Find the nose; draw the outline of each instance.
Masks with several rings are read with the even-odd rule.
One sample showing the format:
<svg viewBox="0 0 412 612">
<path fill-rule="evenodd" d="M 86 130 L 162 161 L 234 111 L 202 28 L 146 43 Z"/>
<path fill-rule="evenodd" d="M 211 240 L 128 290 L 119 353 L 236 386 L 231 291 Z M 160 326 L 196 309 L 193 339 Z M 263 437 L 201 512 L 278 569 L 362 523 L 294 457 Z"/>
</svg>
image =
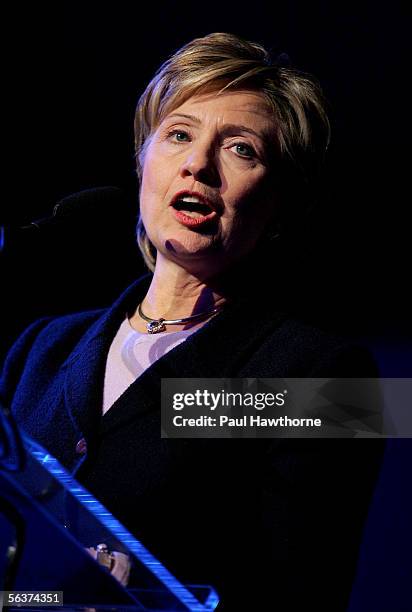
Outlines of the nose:
<svg viewBox="0 0 412 612">
<path fill-rule="evenodd" d="M 220 186 L 220 177 L 216 163 L 214 147 L 207 143 L 197 142 L 199 143 L 193 143 L 186 155 L 180 169 L 180 175 L 184 178 L 191 176 L 198 182 L 211 186 L 216 187 Z"/>
</svg>

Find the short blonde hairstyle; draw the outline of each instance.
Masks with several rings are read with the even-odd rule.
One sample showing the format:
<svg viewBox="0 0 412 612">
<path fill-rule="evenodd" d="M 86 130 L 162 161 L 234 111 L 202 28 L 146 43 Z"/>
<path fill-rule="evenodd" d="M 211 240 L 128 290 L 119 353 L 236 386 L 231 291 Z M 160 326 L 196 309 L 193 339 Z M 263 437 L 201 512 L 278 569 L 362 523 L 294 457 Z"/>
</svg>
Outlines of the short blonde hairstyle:
<svg viewBox="0 0 412 612">
<path fill-rule="evenodd" d="M 193 95 L 215 91 L 218 95 L 229 89 L 249 89 L 261 93 L 273 111 L 277 128 L 274 134 L 274 143 L 278 151 L 281 168 L 282 192 L 289 204 L 286 214 L 291 217 L 292 210 L 296 213 L 296 203 L 302 208 L 302 199 L 309 201 L 329 143 L 330 135 L 330 126 L 325 108 L 325 101 L 319 85 L 313 77 L 288 66 L 281 61 L 272 61 L 269 52 L 260 44 L 247 41 L 229 33 L 215 33 L 193 40 L 174 53 L 158 70 L 138 101 L 135 117 L 135 146 L 138 177 L 141 181 L 145 150 L 151 136 L 168 113 L 177 108 Z M 150 242 L 140 216 L 137 227 L 138 244 L 148 268 L 153 271 L 156 259 L 156 250 Z"/>
</svg>

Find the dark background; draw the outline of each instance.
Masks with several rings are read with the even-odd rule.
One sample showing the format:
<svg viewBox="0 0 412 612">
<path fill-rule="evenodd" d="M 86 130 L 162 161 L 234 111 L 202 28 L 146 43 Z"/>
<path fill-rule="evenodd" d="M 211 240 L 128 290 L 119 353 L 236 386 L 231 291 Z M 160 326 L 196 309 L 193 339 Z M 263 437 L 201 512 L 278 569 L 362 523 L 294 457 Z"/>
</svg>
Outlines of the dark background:
<svg viewBox="0 0 412 612">
<path fill-rule="evenodd" d="M 115 185 L 124 191 L 126 204 L 103 219 L 38 239 L 17 242 L 1 263 L 3 315 L 1 351 L 28 322 L 40 316 L 108 305 L 144 268 L 133 244 L 137 202 L 133 154 L 133 117 L 136 100 L 160 63 L 185 42 L 213 31 L 227 31 L 261 42 L 275 53 L 286 52 L 296 66 L 318 76 L 329 102 L 332 125 L 332 142 L 318 209 L 304 230 L 302 253 L 296 255 L 298 272 L 289 288 L 295 306 L 319 324 L 368 340 L 389 376 L 406 374 L 410 365 L 411 303 L 407 293 L 410 282 L 408 204 L 407 96 L 405 83 L 409 69 L 405 57 L 410 24 L 398 3 L 302 1 L 237 3 L 211 0 L 206 3 L 176 2 L 139 3 L 135 2 L 61 2 L 53 8 L 17 5 L 7 10 L 2 23 L 7 37 L 4 52 L 3 94 L 6 102 L 4 125 L 5 186 L 0 224 L 13 227 L 51 213 L 54 203 L 66 195 L 96 186 Z"/>
<path fill-rule="evenodd" d="M 288 287 L 294 307 L 323 326 L 364 339 L 374 351 L 385 376 L 412 376 L 411 336 L 409 140 L 407 135 L 410 112 L 408 45 L 411 30 L 406 7 L 399 2 L 307 0 L 228 2 L 212 0 L 199 3 L 192 2 L 61 2 L 46 8 L 45 3 L 15 4 L 2 8 L 3 71 L 2 76 L 3 187 L 0 224 L 15 227 L 50 213 L 57 199 L 87 188 L 113 184 L 124 190 L 126 206 L 118 205 L 118 211 L 55 234 L 16 242 L 0 263 L 2 311 L 0 356 L 25 326 L 36 317 L 108 305 L 143 269 L 133 238 L 137 207 L 133 154 L 133 115 L 137 98 L 161 62 L 185 42 L 214 31 L 228 31 L 259 42 L 277 52 L 287 52 L 295 65 L 318 76 L 329 101 L 332 126 L 332 141 L 318 211 L 305 228 L 301 252 L 296 253 L 297 271 Z M 393 446 L 393 457 L 382 477 L 366 536 L 363 566 L 368 571 L 363 587 L 368 602 L 351 610 L 404 610 L 391 599 L 409 603 L 410 531 L 410 441 L 404 440 Z M 273 267 L 265 263 L 269 276 Z M 362 587 L 357 590 L 361 602 Z"/>
</svg>

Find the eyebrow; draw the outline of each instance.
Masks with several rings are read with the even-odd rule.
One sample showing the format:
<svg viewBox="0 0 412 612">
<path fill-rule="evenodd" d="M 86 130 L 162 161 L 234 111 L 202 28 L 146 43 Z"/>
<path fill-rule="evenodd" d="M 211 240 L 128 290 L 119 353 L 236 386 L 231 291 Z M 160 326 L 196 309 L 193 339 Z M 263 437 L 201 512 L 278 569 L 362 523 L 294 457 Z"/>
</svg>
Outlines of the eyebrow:
<svg viewBox="0 0 412 612">
<path fill-rule="evenodd" d="M 251 134 L 265 141 L 268 139 L 268 135 L 259 133 L 249 127 L 245 126 L 241 124 L 226 124 L 223 128 L 223 133 L 226 134 L 235 133 L 233 132 L 242 131 Z M 169 119 L 173 117 L 177 117 L 184 118 L 188 119 L 199 125 L 202 122 L 199 118 L 192 115 L 181 113 L 174 113 L 168 116 L 164 119 Z"/>
</svg>

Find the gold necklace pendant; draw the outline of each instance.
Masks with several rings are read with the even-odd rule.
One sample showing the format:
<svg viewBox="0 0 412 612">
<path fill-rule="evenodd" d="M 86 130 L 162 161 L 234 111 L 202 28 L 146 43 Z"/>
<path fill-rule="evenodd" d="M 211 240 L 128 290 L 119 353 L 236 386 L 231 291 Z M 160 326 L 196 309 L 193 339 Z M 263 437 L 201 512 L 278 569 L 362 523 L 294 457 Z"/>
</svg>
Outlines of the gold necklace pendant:
<svg viewBox="0 0 412 612">
<path fill-rule="evenodd" d="M 166 327 L 164 324 L 165 319 L 161 318 L 158 320 L 153 320 L 148 323 L 147 324 L 147 332 L 150 334 L 154 334 L 166 331 Z"/>
</svg>

